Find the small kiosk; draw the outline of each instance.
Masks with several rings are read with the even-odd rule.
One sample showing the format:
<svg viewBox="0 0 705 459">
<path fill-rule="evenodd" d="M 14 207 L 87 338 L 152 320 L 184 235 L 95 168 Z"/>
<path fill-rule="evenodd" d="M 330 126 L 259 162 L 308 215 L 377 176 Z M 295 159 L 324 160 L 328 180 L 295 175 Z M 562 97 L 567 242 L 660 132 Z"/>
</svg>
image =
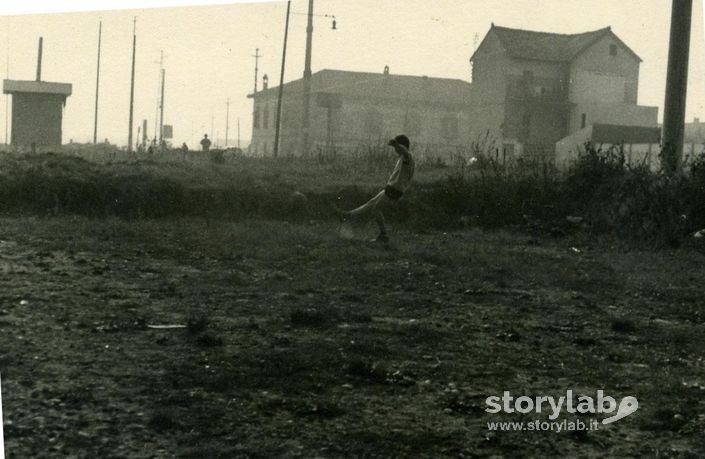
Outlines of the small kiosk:
<svg viewBox="0 0 705 459">
<path fill-rule="evenodd" d="M 4 80 L 3 89 L 4 94 L 12 94 L 11 145 L 17 147 L 32 147 L 41 148 L 60 146 L 62 141 L 62 126 L 63 110 L 67 97 L 71 95 L 72 85 L 68 83 L 58 83 L 41 81 L 42 38 L 40 38 L 36 81 L 20 80 Z"/>
</svg>

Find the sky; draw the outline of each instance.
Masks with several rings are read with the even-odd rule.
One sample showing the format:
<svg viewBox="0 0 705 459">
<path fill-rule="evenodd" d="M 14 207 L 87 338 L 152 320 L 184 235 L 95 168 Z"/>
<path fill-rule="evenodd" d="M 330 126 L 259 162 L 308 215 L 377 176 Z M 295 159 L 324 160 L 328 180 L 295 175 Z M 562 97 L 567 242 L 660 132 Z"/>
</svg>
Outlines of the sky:
<svg viewBox="0 0 705 459">
<path fill-rule="evenodd" d="M 0 4 L 0 71 L 4 70 L 3 78 L 33 80 L 36 74 L 38 38 L 43 37 L 42 80 L 71 83 L 74 87 L 64 112 L 63 141 L 91 142 L 93 135 L 99 24 L 102 20 L 101 58 L 98 137 L 120 145 L 127 144 L 133 26 L 135 17 L 137 42 L 134 120 L 134 137 L 142 120 L 147 119 L 150 138 L 154 133 L 160 84 L 160 55 L 164 52 L 165 84 L 164 123 L 174 126 L 174 143 L 196 147 L 204 132 L 214 139 L 224 139 L 227 120 L 230 145 L 237 146 L 239 123 L 241 148 L 248 146 L 252 128 L 252 99 L 247 98 L 254 88 L 255 49 L 260 49 L 258 88 L 263 74 L 269 75 L 270 88 L 279 84 L 287 2 L 222 0 L 219 4 L 202 0 L 138 0 L 104 1 L 70 0 L 56 1 L 27 0 Z M 312 64 L 313 72 L 326 68 L 381 73 L 387 64 L 392 74 L 421 75 L 470 80 L 469 58 L 492 24 L 501 26 L 559 33 L 578 33 L 608 26 L 643 59 L 640 70 L 639 105 L 658 106 L 661 121 L 665 89 L 671 0 L 387 0 L 315 0 Z M 694 0 L 686 119 L 705 118 L 705 41 L 702 0 Z M 308 0 L 292 0 L 284 82 L 303 77 Z M 4 138 L 8 102 L 0 110 L 0 143 Z M 337 30 L 330 29 L 335 15 Z"/>
</svg>

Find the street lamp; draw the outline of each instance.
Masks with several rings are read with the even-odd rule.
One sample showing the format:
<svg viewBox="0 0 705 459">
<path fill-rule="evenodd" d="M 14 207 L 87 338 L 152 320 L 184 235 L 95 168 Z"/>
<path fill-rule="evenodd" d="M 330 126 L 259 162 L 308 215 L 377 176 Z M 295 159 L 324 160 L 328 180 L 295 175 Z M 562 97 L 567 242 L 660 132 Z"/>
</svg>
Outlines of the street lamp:
<svg viewBox="0 0 705 459">
<path fill-rule="evenodd" d="M 310 16 L 316 17 L 320 17 L 331 18 L 332 20 L 331 26 L 331 30 L 337 30 L 337 20 L 335 16 L 336 15 L 322 14 L 310 14 Z M 293 12 L 292 15 L 304 15 L 309 16 L 309 14 L 307 13 L 301 13 Z"/>
</svg>

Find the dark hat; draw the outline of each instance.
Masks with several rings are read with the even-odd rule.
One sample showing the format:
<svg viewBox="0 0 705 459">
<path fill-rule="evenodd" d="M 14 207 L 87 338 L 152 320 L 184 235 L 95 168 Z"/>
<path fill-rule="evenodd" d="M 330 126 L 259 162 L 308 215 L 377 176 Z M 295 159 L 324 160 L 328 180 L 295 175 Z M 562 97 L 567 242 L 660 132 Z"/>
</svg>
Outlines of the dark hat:
<svg viewBox="0 0 705 459">
<path fill-rule="evenodd" d="M 395 137 L 394 140 L 398 143 L 404 146 L 408 149 L 410 146 L 410 142 L 407 136 L 406 136 L 402 134 Z"/>
</svg>

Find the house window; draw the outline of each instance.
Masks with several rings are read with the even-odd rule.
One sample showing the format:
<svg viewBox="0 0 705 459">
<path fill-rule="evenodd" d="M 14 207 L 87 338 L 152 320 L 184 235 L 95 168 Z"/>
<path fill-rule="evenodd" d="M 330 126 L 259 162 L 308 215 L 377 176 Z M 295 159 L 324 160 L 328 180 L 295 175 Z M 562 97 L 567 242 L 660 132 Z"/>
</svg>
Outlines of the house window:
<svg viewBox="0 0 705 459">
<path fill-rule="evenodd" d="M 610 52 L 610 56 L 616 56 L 617 54 L 617 45 L 611 43 L 609 51 Z"/>
<path fill-rule="evenodd" d="M 266 129 L 269 127 L 269 106 L 267 105 L 266 104 L 264 108 L 263 119 L 263 128 Z"/>
<path fill-rule="evenodd" d="M 259 107 L 255 107 L 254 113 L 254 117 L 253 124 L 254 128 L 259 128 L 260 126 L 260 112 Z"/>
<path fill-rule="evenodd" d="M 582 114 L 581 115 L 581 129 L 584 129 L 586 126 L 586 114 L 584 113 Z"/>
</svg>

